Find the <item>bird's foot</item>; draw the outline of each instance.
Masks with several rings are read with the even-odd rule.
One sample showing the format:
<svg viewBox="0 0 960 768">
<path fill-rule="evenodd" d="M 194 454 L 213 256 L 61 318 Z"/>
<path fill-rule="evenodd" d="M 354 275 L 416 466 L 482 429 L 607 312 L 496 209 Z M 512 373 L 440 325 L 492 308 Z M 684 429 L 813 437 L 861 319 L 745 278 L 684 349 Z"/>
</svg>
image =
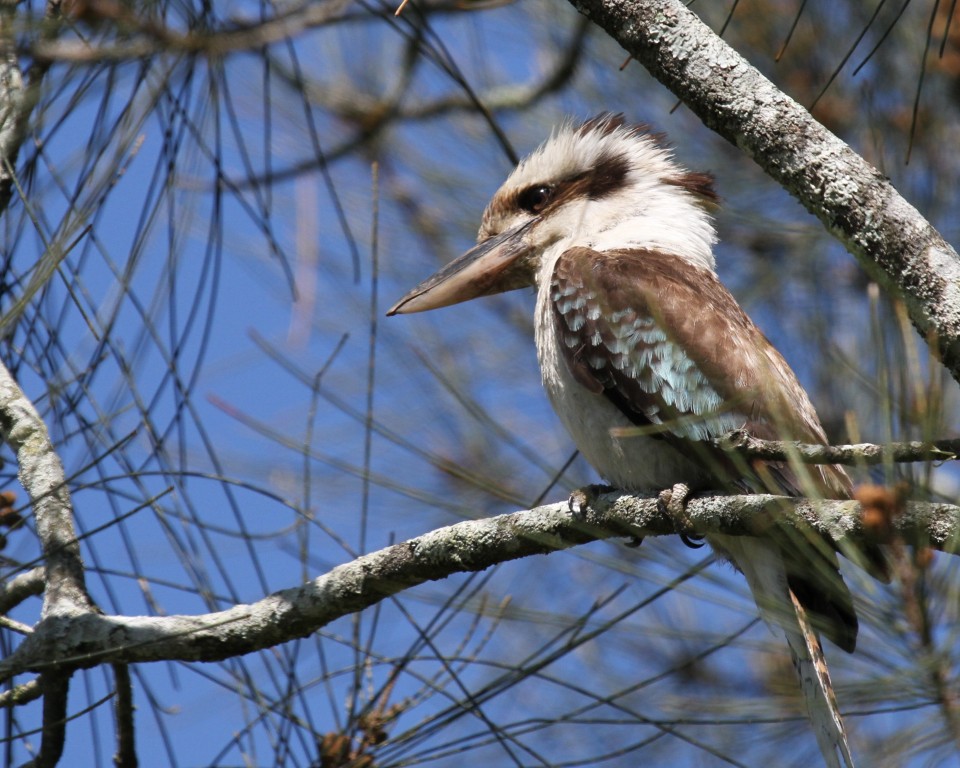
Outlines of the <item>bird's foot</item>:
<svg viewBox="0 0 960 768">
<path fill-rule="evenodd" d="M 670 488 L 660 491 L 658 495 L 658 506 L 663 514 L 667 515 L 671 520 L 685 528 L 689 528 L 690 524 L 686 510 L 686 503 L 692 493 L 688 485 L 681 483 L 677 483 Z"/>
<path fill-rule="evenodd" d="M 699 548 L 703 546 L 702 535 L 694 533 L 694 526 L 688 515 L 686 506 L 691 494 L 690 487 L 682 483 L 677 483 L 669 489 L 664 489 L 659 493 L 657 502 L 661 512 L 667 516 L 678 530 L 679 535 L 684 544 L 691 548 Z"/>
<path fill-rule="evenodd" d="M 592 484 L 575 490 L 569 496 L 568 503 L 570 512 L 579 520 L 584 520 L 588 510 L 597 497 L 602 494 L 617 490 L 611 486 L 598 484 Z M 644 537 L 637 535 L 629 535 L 626 542 L 626 546 L 633 547 L 639 547 L 642 543 Z"/>
<path fill-rule="evenodd" d="M 579 519 L 583 519 L 593 500 L 600 494 L 609 492 L 613 490 L 611 486 L 592 484 L 574 490 L 570 495 L 568 501 L 569 509 L 572 514 Z"/>
</svg>

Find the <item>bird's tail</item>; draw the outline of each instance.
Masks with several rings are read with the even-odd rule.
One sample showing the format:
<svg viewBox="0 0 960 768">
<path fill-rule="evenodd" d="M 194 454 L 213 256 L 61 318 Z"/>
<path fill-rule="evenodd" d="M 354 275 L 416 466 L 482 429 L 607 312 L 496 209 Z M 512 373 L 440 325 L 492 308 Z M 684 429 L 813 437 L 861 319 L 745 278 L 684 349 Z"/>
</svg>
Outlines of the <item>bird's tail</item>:
<svg viewBox="0 0 960 768">
<path fill-rule="evenodd" d="M 777 548 L 762 540 L 747 537 L 709 536 L 708 540 L 721 556 L 727 556 L 745 576 L 762 617 L 772 630 L 785 635 L 800 682 L 806 709 L 827 768 L 855 768 L 820 641 L 807 616 L 807 612 L 790 588 L 783 559 Z"/>
<path fill-rule="evenodd" d="M 791 590 L 790 596 L 797 621 L 793 628 L 782 626 L 790 648 L 792 659 L 800 680 L 803 697 L 819 747 L 828 768 L 854 768 L 854 762 L 849 747 L 821 644 L 808 619 L 805 610 Z"/>
</svg>

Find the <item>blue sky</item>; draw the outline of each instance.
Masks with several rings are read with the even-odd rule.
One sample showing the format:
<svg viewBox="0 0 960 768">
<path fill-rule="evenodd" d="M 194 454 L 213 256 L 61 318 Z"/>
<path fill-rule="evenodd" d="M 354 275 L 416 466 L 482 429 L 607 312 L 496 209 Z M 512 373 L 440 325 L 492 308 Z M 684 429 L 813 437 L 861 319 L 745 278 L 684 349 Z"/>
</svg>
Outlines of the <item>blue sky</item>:
<svg viewBox="0 0 960 768">
<path fill-rule="evenodd" d="M 15 274 L 25 276 L 52 241 L 66 243 L 91 226 L 21 325 L 6 358 L 47 419 L 73 481 L 78 527 L 92 531 L 165 492 L 165 496 L 83 542 L 91 592 L 107 613 L 199 613 L 258 598 L 369 551 L 450 523 L 525 508 L 541 495 L 574 449 L 542 394 L 532 342 L 530 293 L 496 297 L 422 316 L 385 319 L 382 311 L 411 286 L 471 244 L 484 205 L 511 166 L 483 118 L 459 109 L 405 122 L 322 172 L 317 150 L 333 158 L 358 129 L 350 110 L 398 89 L 409 27 L 383 18 L 317 29 L 272 50 L 269 68 L 257 54 L 234 54 L 215 66 L 170 56 L 147 67 L 125 62 L 110 79 L 94 70 L 62 71 L 50 99 L 30 200 L 8 212 L 6 239 Z M 309 765 L 317 735 L 342 728 L 350 711 L 399 675 L 388 702 L 403 707 L 380 754 L 383 764 L 634 765 L 810 764 L 816 748 L 788 695 L 771 692 L 783 652 L 760 623 L 740 577 L 714 565 L 664 591 L 708 555 L 667 539 L 632 550 L 611 541 L 425 586 L 272 652 L 214 665 L 154 664 L 135 670 L 141 765 Z M 859 269 L 817 222 L 738 153 L 705 129 L 635 63 L 620 72 L 624 52 L 597 34 L 588 38 L 572 84 L 523 112 L 497 111 L 497 121 L 520 154 L 536 146 L 559 120 L 613 109 L 669 134 L 683 163 L 715 172 L 721 197 L 719 273 L 786 356 L 831 424 L 858 424 L 866 440 L 903 435 L 879 385 L 887 363 L 904 401 L 938 376 L 901 368 L 906 336 L 886 308 L 874 322 Z M 484 98 L 538 80 L 574 33 L 576 14 L 566 5 L 525 4 L 432 18 L 421 57 L 398 103 L 405 109 L 463 96 L 450 65 Z M 890 703 L 869 691 L 907 690 L 916 651 L 894 594 L 850 573 L 864 625 L 861 651 L 853 658 L 828 648 L 841 699 L 879 710 Z M 110 676 L 98 669 L 75 677 L 69 711 L 95 708 L 69 727 L 65 765 L 106 765 L 111 755 Z M 904 192 L 937 203 L 924 211 L 951 230 L 954 198 L 935 194 L 934 154 L 884 165 Z M 928 721 L 928 709 L 851 718 L 854 746 L 874 756 L 887 732 Z M 546 496 L 555 501 L 596 475 L 578 460 Z M 902 136 L 857 147 L 877 157 L 902 158 Z M 564 646 L 557 659 L 525 679 L 509 677 L 519 659 L 531 665 Z M 7 557 L 31 560 L 34 542 L 11 536 Z M 89 167 L 98 156 L 107 182 L 90 195 Z M 941 556 L 931 578 L 949 585 L 954 566 Z M 15 731 L 37 726 L 39 710 L 18 711 Z M 942 644 L 949 649 L 955 608 L 946 602 Z M 906 707 L 925 702 L 923 687 L 900 697 Z M 376 317 L 375 368 L 370 375 L 371 317 Z M 14 617 L 34 621 L 39 605 L 30 602 Z M 28 738 L 11 748 L 15 763 L 26 759 Z M 614 625 L 586 643 L 579 639 L 607 620 Z M 956 397 L 948 387 L 945 422 L 952 423 Z M 307 102 L 296 94 L 297 76 L 309 84 Z M 784 723 L 729 724 L 729 717 Z M 371 380 L 373 430 L 366 442 Z M 851 140 L 870 134 L 857 124 Z"/>
</svg>

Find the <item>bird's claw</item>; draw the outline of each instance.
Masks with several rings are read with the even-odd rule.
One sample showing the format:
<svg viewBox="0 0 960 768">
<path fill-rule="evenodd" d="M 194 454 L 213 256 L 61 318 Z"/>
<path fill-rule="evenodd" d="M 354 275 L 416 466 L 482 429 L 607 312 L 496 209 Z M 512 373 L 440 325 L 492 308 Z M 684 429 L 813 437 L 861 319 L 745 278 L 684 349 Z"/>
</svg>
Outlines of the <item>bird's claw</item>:
<svg viewBox="0 0 960 768">
<path fill-rule="evenodd" d="M 600 494 L 609 492 L 614 489 L 608 486 L 594 484 L 585 486 L 577 489 L 572 492 L 568 499 L 569 510 L 573 515 L 579 519 L 583 519 L 593 500 Z"/>
<path fill-rule="evenodd" d="M 568 499 L 569 510 L 574 517 L 581 521 L 585 520 L 588 511 L 592 504 L 600 494 L 607 493 L 615 490 L 612 486 L 593 484 L 574 490 L 570 495 Z M 625 544 L 629 547 L 639 547 L 642 543 L 643 537 L 639 535 L 629 535 Z"/>
<path fill-rule="evenodd" d="M 571 493 L 568 500 L 569 510 L 576 518 L 581 519 L 585 516 L 586 511 L 590 503 L 590 497 L 585 488 L 578 488 Z"/>
<path fill-rule="evenodd" d="M 693 524 L 688 515 L 686 506 L 691 494 L 690 487 L 682 483 L 677 483 L 670 488 L 662 490 L 658 495 L 657 502 L 661 512 L 667 516 L 678 530 L 680 538 L 688 547 L 699 548 L 703 546 L 702 542 L 703 536 L 695 533 Z"/>
<path fill-rule="evenodd" d="M 689 522 L 686 511 L 686 504 L 691 492 L 689 487 L 682 483 L 678 483 L 669 488 L 659 492 L 657 501 L 661 512 L 667 515 L 671 520 L 689 528 Z"/>
</svg>

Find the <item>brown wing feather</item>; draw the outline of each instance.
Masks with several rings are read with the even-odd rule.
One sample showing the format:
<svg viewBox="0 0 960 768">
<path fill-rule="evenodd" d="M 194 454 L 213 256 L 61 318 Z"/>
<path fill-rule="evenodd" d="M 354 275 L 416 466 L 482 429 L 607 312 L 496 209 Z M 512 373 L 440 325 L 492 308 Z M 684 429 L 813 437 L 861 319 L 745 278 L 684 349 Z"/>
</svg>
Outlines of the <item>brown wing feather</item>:
<svg viewBox="0 0 960 768">
<path fill-rule="evenodd" d="M 567 363 L 576 380 L 592 391 L 604 393 L 634 424 L 662 426 L 666 439 L 686 443 L 718 437 L 733 428 L 743 428 L 758 438 L 827 442 L 812 405 L 786 362 L 738 305 L 734 298 L 713 274 L 672 255 L 649 250 L 622 250 L 599 253 L 587 248 L 572 248 L 560 256 L 552 277 L 556 329 L 560 336 Z M 803 486 L 789 466 L 782 464 L 755 465 L 751 479 L 753 489 L 800 494 Z M 811 468 L 813 484 L 824 496 L 848 497 L 851 481 L 840 467 Z M 718 453 L 707 458 L 717 463 L 720 482 L 729 480 L 730 462 Z"/>
</svg>

